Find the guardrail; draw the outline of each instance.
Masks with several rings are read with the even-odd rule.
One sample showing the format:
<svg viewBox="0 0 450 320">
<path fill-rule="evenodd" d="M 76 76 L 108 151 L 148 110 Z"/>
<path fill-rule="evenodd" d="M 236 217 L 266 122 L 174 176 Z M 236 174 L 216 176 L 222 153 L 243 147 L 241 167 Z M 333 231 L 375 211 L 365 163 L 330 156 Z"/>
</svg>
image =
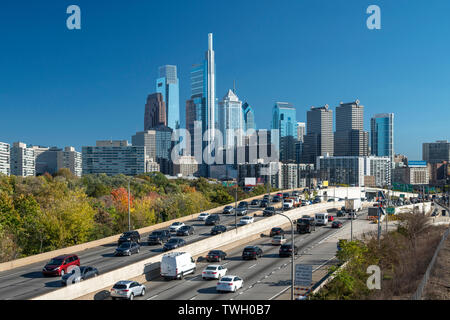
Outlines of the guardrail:
<svg viewBox="0 0 450 320">
<path fill-rule="evenodd" d="M 141 276 L 147 272 L 154 270 L 161 260 L 164 253 L 152 257 L 98 276 L 94 278 L 47 293 L 34 298 L 31 300 L 72 300 L 110 286 L 121 280 L 130 279 Z M 276 215 L 256 222 L 249 225 L 242 226 L 224 233 L 207 238 L 185 246 L 179 249 L 173 250 L 173 252 L 189 252 L 193 257 L 213 249 L 218 245 L 222 246 L 236 242 L 246 238 L 254 234 L 260 234 L 274 227 L 284 225 L 286 222 L 284 217 Z M 306 214 L 311 215 L 324 210 L 341 207 L 342 202 L 329 202 L 294 209 L 284 212 L 292 219 L 297 219 Z"/>
</svg>

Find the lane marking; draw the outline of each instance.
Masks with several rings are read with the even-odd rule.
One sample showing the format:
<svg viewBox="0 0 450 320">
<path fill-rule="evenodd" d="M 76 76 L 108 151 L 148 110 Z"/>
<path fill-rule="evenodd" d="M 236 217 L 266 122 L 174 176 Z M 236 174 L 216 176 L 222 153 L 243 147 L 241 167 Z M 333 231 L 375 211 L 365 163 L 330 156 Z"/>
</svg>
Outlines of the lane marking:
<svg viewBox="0 0 450 320">
<path fill-rule="evenodd" d="M 251 266 L 247 269 L 250 269 L 258 265 L 256 264 L 255 264 Z"/>
<path fill-rule="evenodd" d="M 159 294 L 155 295 L 147 299 L 148 300 L 150 300 L 157 297 L 158 295 Z"/>
</svg>

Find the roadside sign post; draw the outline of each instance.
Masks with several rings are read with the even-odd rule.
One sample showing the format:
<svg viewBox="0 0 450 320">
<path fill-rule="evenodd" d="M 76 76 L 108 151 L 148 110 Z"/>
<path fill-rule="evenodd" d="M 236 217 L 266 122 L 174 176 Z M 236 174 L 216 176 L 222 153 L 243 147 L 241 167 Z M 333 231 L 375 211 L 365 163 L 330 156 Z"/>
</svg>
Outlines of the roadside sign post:
<svg viewBox="0 0 450 320">
<path fill-rule="evenodd" d="M 310 288 L 312 284 L 312 265 L 310 265 L 296 264 L 295 269 L 295 280 L 294 282 L 296 290 L 296 295 L 299 296 L 305 296 L 310 290 Z M 307 291 L 303 294 L 299 293 L 299 291 Z"/>
</svg>

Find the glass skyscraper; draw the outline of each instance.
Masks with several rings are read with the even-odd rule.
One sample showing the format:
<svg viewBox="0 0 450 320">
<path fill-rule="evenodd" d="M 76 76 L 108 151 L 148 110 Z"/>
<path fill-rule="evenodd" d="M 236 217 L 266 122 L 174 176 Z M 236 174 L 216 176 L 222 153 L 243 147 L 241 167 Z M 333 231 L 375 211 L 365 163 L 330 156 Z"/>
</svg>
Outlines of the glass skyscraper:
<svg viewBox="0 0 450 320">
<path fill-rule="evenodd" d="M 280 154 L 280 161 L 285 162 L 295 162 L 296 159 L 295 154 L 295 142 L 297 139 L 297 131 L 296 110 L 290 103 L 282 102 L 276 102 L 273 108 L 272 121 L 272 129 L 279 130 L 279 141 L 274 141 Z"/>
<path fill-rule="evenodd" d="M 219 129 L 222 133 L 223 137 L 223 144 L 225 147 L 234 146 L 240 146 L 243 144 L 244 126 L 242 107 L 242 103 L 237 96 L 232 90 L 229 90 L 222 100 L 219 104 Z"/>
<path fill-rule="evenodd" d="M 394 166 L 394 113 L 385 113 L 383 114 L 377 114 L 371 118 L 371 153 L 376 156 L 383 156 L 391 158 L 391 165 Z"/>
<path fill-rule="evenodd" d="M 252 107 L 246 102 L 242 105 L 243 116 L 244 120 L 244 129 L 245 131 L 253 129 L 256 130 L 256 127 L 254 117 L 254 112 Z"/>
<path fill-rule="evenodd" d="M 180 119 L 179 96 L 179 82 L 177 76 L 177 70 L 176 66 L 172 65 L 164 65 L 159 68 L 159 77 L 156 83 L 156 91 L 161 94 L 165 103 L 166 109 L 166 120 L 167 126 L 173 129 L 176 129 L 180 127 Z"/>
</svg>

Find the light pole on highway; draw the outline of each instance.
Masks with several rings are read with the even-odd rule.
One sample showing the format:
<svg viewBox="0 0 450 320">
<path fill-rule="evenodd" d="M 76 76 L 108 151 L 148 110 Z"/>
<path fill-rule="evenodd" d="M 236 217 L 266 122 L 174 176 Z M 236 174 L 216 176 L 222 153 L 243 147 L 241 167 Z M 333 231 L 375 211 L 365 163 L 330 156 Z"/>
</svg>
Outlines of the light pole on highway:
<svg viewBox="0 0 450 320">
<path fill-rule="evenodd" d="M 294 241 L 294 228 L 293 221 L 287 215 L 277 212 L 277 214 L 281 215 L 287 218 L 289 221 L 291 225 L 291 254 L 292 252 L 291 257 L 291 300 L 294 300 L 294 284 L 295 276 L 294 269 L 295 271 L 294 264 L 295 251 L 294 248 L 295 248 Z"/>
<path fill-rule="evenodd" d="M 128 181 L 128 230 L 131 231 L 131 226 L 130 209 L 130 183 L 131 177 Z"/>
</svg>

